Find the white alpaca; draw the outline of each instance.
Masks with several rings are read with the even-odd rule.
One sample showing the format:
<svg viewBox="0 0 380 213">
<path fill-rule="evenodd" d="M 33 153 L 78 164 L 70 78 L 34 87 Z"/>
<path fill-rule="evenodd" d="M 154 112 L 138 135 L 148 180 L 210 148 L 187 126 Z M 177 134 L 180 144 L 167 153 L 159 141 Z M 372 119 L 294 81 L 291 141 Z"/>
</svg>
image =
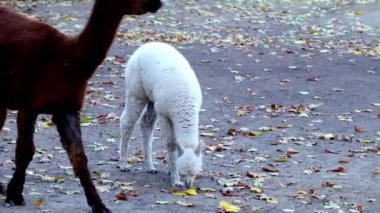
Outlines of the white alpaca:
<svg viewBox="0 0 380 213">
<path fill-rule="evenodd" d="M 144 155 L 148 172 L 157 173 L 152 161 L 152 139 L 154 126 L 157 116 L 161 126 L 162 138 L 166 143 L 168 150 L 168 162 L 171 184 L 178 186 L 184 185 L 180 180 L 180 176 L 186 187 L 192 187 L 196 175 L 201 171 L 202 163 L 201 155 L 202 145 L 199 141 L 198 129 L 199 115 L 202 99 L 201 89 L 195 74 L 186 59 L 174 48 L 168 44 L 153 42 L 144 45 L 137 49 L 130 59 L 125 70 L 126 84 L 126 103 L 125 108 L 121 116 L 120 168 L 124 171 L 129 169 L 126 156 L 131 136 L 135 126 L 136 121 L 140 118 L 140 126 L 144 144 Z"/>
</svg>

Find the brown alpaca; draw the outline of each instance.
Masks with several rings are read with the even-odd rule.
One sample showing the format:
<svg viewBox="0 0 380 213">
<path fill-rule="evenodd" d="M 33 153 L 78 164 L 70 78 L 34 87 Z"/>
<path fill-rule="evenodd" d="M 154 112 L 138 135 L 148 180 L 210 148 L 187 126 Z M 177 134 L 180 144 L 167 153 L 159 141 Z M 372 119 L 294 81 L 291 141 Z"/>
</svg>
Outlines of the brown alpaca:
<svg viewBox="0 0 380 213">
<path fill-rule="evenodd" d="M 33 140 L 34 127 L 38 114 L 43 113 L 52 114 L 54 122 L 60 135 L 62 144 L 68 155 L 76 176 L 80 179 L 89 205 L 93 212 L 111 212 L 102 202 L 91 179 L 90 173 L 87 166 L 87 158 L 83 149 L 78 112 L 81 109 L 88 81 L 98 66 L 104 59 L 124 14 L 133 14 L 137 15 L 157 11 L 161 5 L 161 0 L 95 0 L 91 16 L 84 30 L 78 36 L 70 37 L 43 23 L 29 19 L 24 16 L 0 6 L 0 131 L 6 118 L 7 109 L 18 110 L 17 121 L 18 134 L 16 149 L 16 168 L 12 178 L 8 184 L 6 201 L 8 205 L 25 205 L 22 194 L 26 171 L 35 151 Z"/>
</svg>

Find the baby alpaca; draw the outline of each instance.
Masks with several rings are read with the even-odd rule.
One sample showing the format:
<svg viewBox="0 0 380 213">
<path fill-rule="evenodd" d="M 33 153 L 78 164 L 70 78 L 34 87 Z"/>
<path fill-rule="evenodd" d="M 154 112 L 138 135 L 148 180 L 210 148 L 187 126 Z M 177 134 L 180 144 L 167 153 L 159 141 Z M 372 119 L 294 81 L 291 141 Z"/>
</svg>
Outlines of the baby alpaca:
<svg viewBox="0 0 380 213">
<path fill-rule="evenodd" d="M 202 163 L 201 155 L 202 145 L 199 141 L 198 131 L 199 115 L 202 99 L 201 89 L 195 74 L 186 59 L 174 48 L 168 44 L 153 42 L 144 45 L 137 49 L 130 59 L 125 70 L 126 82 L 126 105 L 121 117 L 121 130 L 120 157 L 121 163 L 120 168 L 124 171 L 128 169 L 127 156 L 128 144 L 135 126 L 136 121 L 140 118 L 140 125 L 142 136 L 144 143 L 144 155 L 148 172 L 157 173 L 152 161 L 152 139 L 154 126 L 157 117 L 160 123 L 162 132 L 162 138 L 166 143 L 168 150 L 168 163 L 171 182 L 171 185 L 182 186 L 181 178 L 187 188 L 192 187 L 196 175 L 201 171 Z"/>
</svg>

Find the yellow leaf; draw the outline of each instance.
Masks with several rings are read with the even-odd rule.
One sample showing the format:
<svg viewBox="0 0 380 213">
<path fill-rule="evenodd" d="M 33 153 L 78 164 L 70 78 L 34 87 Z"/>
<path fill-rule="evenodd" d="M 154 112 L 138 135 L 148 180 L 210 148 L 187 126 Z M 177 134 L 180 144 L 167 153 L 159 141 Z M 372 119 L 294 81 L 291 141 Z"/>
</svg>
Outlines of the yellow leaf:
<svg viewBox="0 0 380 213">
<path fill-rule="evenodd" d="M 224 211 L 227 212 L 235 213 L 240 211 L 241 209 L 238 207 L 230 204 L 226 201 L 220 201 L 219 204 L 222 208 L 223 206 Z"/>
<path fill-rule="evenodd" d="M 172 192 L 173 195 L 183 198 L 188 198 L 189 196 L 187 193 L 178 191 L 179 192 Z"/>
<path fill-rule="evenodd" d="M 355 50 L 351 52 L 353 53 L 351 54 L 358 55 L 363 55 L 363 52 L 359 50 Z"/>
<path fill-rule="evenodd" d="M 37 199 L 34 205 L 34 207 L 38 207 L 42 205 L 43 204 L 43 200 L 44 199 L 40 198 L 38 199 Z"/>
<path fill-rule="evenodd" d="M 196 190 L 191 188 L 189 190 L 188 188 L 185 192 L 186 194 L 191 195 L 193 196 L 198 194 Z"/>
<path fill-rule="evenodd" d="M 360 11 L 355 11 L 355 15 L 363 15 L 364 13 L 365 12 L 358 10 Z"/>
<path fill-rule="evenodd" d="M 189 207 L 194 207 L 197 205 L 194 203 L 188 203 L 180 201 L 176 201 L 175 203 L 182 206 Z"/>
<path fill-rule="evenodd" d="M 172 192 L 172 194 L 182 198 L 188 198 L 190 196 L 194 196 L 198 194 L 196 190 L 194 189 L 190 189 L 192 188 L 188 189 L 184 191 L 176 191 Z"/>
<path fill-rule="evenodd" d="M 278 204 L 278 201 L 275 199 L 270 197 L 265 201 L 268 203 L 274 204 Z"/>
<path fill-rule="evenodd" d="M 287 157 L 286 156 L 282 156 L 274 160 L 276 162 L 286 162 L 287 161 Z"/>
<path fill-rule="evenodd" d="M 251 192 L 256 193 L 261 193 L 264 191 L 260 188 L 256 187 L 251 187 L 250 190 Z"/>
<path fill-rule="evenodd" d="M 297 194 L 302 195 L 306 195 L 309 193 L 304 190 L 299 190 L 298 189 Z"/>
<path fill-rule="evenodd" d="M 256 131 L 249 131 L 249 136 L 258 137 L 262 136 L 264 134 L 262 132 Z"/>
</svg>

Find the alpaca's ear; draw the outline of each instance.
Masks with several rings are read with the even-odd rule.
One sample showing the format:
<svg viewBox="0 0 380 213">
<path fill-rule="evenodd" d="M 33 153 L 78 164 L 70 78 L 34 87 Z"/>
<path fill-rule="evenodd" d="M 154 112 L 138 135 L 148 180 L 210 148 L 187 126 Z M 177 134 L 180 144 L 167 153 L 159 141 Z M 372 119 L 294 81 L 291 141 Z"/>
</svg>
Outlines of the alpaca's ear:
<svg viewBox="0 0 380 213">
<path fill-rule="evenodd" d="M 196 148 L 195 153 L 197 156 L 201 156 L 203 145 L 203 141 L 199 141 L 198 147 Z"/>
</svg>

